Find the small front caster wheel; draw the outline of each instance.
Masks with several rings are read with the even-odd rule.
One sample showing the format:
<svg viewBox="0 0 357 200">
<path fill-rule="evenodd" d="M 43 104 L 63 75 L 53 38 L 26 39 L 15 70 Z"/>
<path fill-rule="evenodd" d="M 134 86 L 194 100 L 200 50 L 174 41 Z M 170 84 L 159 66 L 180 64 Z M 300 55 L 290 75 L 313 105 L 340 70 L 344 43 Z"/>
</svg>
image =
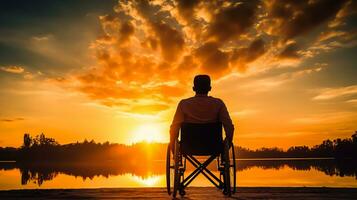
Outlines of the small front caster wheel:
<svg viewBox="0 0 357 200">
<path fill-rule="evenodd" d="M 228 195 L 228 193 L 224 188 L 223 193 L 224 195 Z"/>
<path fill-rule="evenodd" d="M 187 193 L 183 190 L 180 190 L 179 193 L 182 197 L 183 196 Z"/>
</svg>

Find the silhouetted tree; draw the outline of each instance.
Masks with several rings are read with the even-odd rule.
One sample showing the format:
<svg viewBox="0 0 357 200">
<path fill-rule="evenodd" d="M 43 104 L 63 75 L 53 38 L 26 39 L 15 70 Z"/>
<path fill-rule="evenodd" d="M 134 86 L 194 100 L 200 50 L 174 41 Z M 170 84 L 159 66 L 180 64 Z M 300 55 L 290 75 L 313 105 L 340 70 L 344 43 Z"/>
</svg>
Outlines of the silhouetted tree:
<svg viewBox="0 0 357 200">
<path fill-rule="evenodd" d="M 23 139 L 23 147 L 26 148 L 30 148 L 30 147 L 32 144 L 32 139 L 30 135 L 30 134 L 25 133 Z"/>
</svg>

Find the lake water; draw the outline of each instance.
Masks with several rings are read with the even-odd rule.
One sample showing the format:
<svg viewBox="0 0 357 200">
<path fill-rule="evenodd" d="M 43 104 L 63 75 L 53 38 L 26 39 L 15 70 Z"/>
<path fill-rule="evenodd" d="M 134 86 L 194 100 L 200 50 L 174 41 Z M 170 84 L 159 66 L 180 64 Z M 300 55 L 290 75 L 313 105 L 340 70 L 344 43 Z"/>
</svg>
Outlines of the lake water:
<svg viewBox="0 0 357 200">
<path fill-rule="evenodd" d="M 91 164 L 85 163 L 26 164 L 20 164 L 13 162 L 0 162 L 0 190 L 14 189 L 47 188 L 86 188 L 119 187 L 123 188 L 130 187 L 165 187 L 165 161 L 149 161 L 143 162 L 131 161 L 123 163 L 112 162 Z M 332 159 L 299 159 L 281 160 L 278 159 L 274 160 L 237 160 L 237 186 L 252 187 L 262 186 L 277 187 L 319 187 L 323 186 L 330 187 L 352 187 L 357 188 L 357 166 L 356 162 L 351 160 L 339 161 Z M 203 175 L 199 175 L 189 186 L 213 186 Z M 208 167 L 218 176 L 215 163 L 214 163 Z M 186 177 L 194 168 L 188 167 L 185 173 Z"/>
</svg>

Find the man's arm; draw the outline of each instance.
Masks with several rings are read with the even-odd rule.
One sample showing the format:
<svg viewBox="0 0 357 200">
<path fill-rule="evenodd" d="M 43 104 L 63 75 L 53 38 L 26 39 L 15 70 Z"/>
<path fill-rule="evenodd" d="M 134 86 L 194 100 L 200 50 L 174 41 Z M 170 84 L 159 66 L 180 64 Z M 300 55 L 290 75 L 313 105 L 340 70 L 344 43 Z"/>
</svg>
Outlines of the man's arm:
<svg viewBox="0 0 357 200">
<path fill-rule="evenodd" d="M 171 145 L 172 143 L 178 136 L 181 125 L 181 124 L 184 120 L 184 115 L 182 109 L 182 101 L 180 101 L 177 107 L 172 123 L 170 127 L 170 141 Z"/>
<path fill-rule="evenodd" d="M 219 119 L 222 123 L 226 134 L 226 139 L 231 143 L 233 139 L 234 130 L 234 126 L 228 112 L 227 108 L 222 100 L 222 106 L 219 113 Z"/>
</svg>

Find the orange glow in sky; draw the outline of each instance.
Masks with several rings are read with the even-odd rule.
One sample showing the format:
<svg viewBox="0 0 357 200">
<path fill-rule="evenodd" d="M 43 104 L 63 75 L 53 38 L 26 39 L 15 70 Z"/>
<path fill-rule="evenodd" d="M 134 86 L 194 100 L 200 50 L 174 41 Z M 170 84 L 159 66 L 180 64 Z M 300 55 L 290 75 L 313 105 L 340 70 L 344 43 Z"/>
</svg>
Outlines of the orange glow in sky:
<svg viewBox="0 0 357 200">
<path fill-rule="evenodd" d="M 38 12 L 20 12 L 4 4 L 0 17 L 0 146 L 20 146 L 24 132 L 34 135 L 42 132 L 62 143 L 67 143 L 93 139 L 98 142 L 106 142 L 131 144 L 139 141 L 156 142 L 169 142 L 169 127 L 178 102 L 182 99 L 193 96 L 192 79 L 197 74 L 209 74 L 213 79 L 211 95 L 222 99 L 227 106 L 236 128 L 234 140 L 237 145 L 252 148 L 276 146 L 286 148 L 292 145 L 315 145 L 326 139 L 350 137 L 357 129 L 357 70 L 356 65 L 357 37 L 354 25 L 356 19 L 355 2 L 351 0 L 341 1 L 298 1 L 294 3 L 286 1 L 188 1 L 154 0 L 156 1 L 110 1 L 84 4 L 59 2 L 60 6 L 37 5 Z"/>
<path fill-rule="evenodd" d="M 135 143 L 144 141 L 149 143 L 154 142 L 167 142 L 167 138 L 165 137 L 161 127 L 158 124 L 150 123 L 146 124 L 138 125 L 136 130 L 134 130 L 131 134 L 132 143 Z"/>
</svg>

